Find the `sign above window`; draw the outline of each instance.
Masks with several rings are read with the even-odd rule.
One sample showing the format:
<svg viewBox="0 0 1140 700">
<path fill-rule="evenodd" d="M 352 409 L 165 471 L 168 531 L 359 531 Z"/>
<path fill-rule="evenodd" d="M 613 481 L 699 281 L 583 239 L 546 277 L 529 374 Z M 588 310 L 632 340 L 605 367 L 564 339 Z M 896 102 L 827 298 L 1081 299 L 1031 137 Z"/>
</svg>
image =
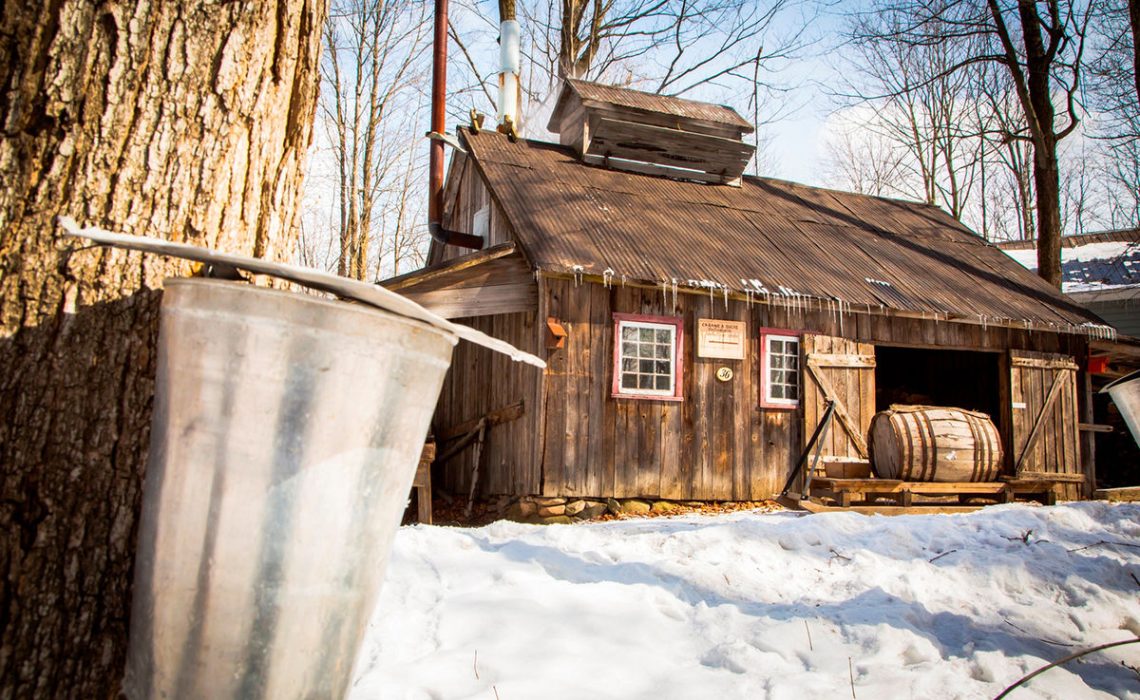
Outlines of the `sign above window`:
<svg viewBox="0 0 1140 700">
<path fill-rule="evenodd" d="M 698 319 L 697 336 L 697 356 L 703 358 L 732 359 L 743 360 L 745 356 L 745 348 L 746 326 L 745 322 L 708 319 Z"/>
</svg>

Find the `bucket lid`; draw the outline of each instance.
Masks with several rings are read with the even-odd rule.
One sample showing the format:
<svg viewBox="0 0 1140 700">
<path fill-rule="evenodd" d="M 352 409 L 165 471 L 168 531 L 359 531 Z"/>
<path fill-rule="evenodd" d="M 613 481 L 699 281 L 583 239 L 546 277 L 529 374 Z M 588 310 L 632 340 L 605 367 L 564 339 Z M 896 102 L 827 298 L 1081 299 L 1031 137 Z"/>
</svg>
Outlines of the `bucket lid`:
<svg viewBox="0 0 1140 700">
<path fill-rule="evenodd" d="M 380 286 L 346 278 L 311 268 L 275 262 L 247 256 L 219 252 L 204 247 L 147 237 L 115 233 L 94 226 L 80 227 L 73 218 L 60 216 L 58 221 L 68 235 L 88 239 L 100 244 L 181 258 L 208 264 L 230 267 L 256 274 L 268 275 L 359 302 L 405 317 L 421 321 L 465 340 L 509 356 L 513 360 L 527 363 L 543 369 L 546 365 L 542 359 L 518 349 L 506 342 L 492 337 L 472 328 L 451 322 L 433 313 L 414 301 Z"/>
</svg>

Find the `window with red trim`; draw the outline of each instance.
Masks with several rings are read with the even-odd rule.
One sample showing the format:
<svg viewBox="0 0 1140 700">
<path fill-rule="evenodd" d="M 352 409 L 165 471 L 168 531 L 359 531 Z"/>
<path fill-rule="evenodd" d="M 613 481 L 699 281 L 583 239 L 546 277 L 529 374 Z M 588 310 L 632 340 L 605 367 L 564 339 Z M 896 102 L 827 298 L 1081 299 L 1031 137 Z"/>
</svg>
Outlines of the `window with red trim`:
<svg viewBox="0 0 1140 700">
<path fill-rule="evenodd" d="M 795 332 L 775 329 L 761 329 L 760 337 L 761 347 L 761 406 L 771 408 L 796 408 L 799 404 L 801 382 L 800 361 L 800 337 Z"/>
<path fill-rule="evenodd" d="M 615 332 L 613 397 L 663 400 L 681 400 L 682 373 L 682 318 L 635 315 L 614 313 Z"/>
</svg>

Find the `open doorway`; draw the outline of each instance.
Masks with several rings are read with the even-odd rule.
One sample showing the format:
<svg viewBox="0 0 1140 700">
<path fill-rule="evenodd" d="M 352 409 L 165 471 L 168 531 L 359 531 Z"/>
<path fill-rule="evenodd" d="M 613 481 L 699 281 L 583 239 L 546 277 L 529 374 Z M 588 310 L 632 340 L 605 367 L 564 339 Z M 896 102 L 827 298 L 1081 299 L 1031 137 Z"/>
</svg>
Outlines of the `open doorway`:
<svg viewBox="0 0 1140 700">
<path fill-rule="evenodd" d="M 922 349 L 876 346 L 876 363 L 875 378 L 877 411 L 887 410 L 892 404 L 926 405 L 954 407 L 987 413 L 996 425 L 1001 426 L 1002 414 L 999 398 L 1001 381 L 1001 355 L 997 353 L 958 350 Z"/>
</svg>

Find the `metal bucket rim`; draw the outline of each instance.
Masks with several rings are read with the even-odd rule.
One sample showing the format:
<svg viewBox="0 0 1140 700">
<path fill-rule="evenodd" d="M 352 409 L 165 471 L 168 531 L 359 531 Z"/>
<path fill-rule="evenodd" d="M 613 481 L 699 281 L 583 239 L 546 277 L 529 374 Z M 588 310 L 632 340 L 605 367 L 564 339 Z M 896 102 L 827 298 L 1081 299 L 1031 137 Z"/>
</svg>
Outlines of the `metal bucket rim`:
<svg viewBox="0 0 1140 700">
<path fill-rule="evenodd" d="M 385 321 L 402 323 L 441 336 L 453 345 L 458 343 L 458 335 L 440 327 L 384 309 L 360 303 L 353 303 L 337 299 L 330 299 L 302 293 L 268 287 L 262 287 L 247 282 L 204 278 L 171 277 L 164 280 L 164 287 L 193 286 L 213 286 L 237 291 L 242 290 L 285 297 L 319 306 L 325 306 L 338 312 L 349 310 L 365 315 L 383 318 Z"/>
<path fill-rule="evenodd" d="M 1098 393 L 1110 393 L 1110 390 L 1121 386 L 1134 380 L 1140 379 L 1140 370 L 1136 370 L 1113 381 L 1101 389 Z"/>
</svg>

